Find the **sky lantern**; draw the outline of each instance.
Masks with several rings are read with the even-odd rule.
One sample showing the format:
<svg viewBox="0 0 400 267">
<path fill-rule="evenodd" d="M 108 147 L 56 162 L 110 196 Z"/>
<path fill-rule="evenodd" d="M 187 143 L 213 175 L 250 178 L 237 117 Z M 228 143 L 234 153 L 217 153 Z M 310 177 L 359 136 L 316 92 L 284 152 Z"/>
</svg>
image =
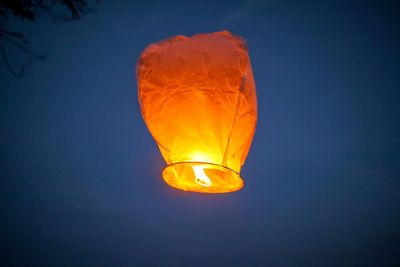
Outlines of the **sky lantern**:
<svg viewBox="0 0 400 267">
<path fill-rule="evenodd" d="M 139 101 L 143 118 L 150 132 L 157 143 L 163 157 L 168 164 L 161 175 L 168 185 L 182 190 L 209 193 L 224 193 L 238 190 L 243 187 L 243 181 L 239 173 L 248 153 L 255 130 L 257 118 L 257 103 L 255 87 L 246 41 L 242 38 L 227 31 L 206 34 L 199 34 L 189 37 L 178 35 L 150 45 L 140 55 L 136 68 Z"/>
</svg>

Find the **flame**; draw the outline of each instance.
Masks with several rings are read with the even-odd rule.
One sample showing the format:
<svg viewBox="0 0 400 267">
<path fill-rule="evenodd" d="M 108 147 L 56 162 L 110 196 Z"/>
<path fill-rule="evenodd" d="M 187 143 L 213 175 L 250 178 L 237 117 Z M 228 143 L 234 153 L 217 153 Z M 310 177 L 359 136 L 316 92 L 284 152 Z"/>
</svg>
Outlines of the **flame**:
<svg viewBox="0 0 400 267">
<path fill-rule="evenodd" d="M 201 185 L 206 187 L 210 187 L 212 183 L 211 182 L 209 178 L 206 174 L 205 175 L 204 168 L 206 166 L 199 165 L 201 166 L 194 166 L 192 167 L 194 171 L 196 179 L 195 178 L 196 183 L 200 184 Z"/>
</svg>

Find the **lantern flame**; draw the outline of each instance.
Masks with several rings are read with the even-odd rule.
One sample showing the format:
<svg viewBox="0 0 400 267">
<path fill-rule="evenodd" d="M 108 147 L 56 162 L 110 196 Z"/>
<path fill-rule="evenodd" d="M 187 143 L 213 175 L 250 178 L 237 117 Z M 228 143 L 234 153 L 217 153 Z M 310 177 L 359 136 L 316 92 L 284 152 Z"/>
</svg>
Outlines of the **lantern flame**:
<svg viewBox="0 0 400 267">
<path fill-rule="evenodd" d="M 199 166 L 194 166 L 192 167 L 194 171 L 196 179 L 195 178 L 196 183 L 200 184 L 201 185 L 206 187 L 210 187 L 212 183 L 211 184 L 211 180 L 207 176 L 204 171 L 204 167 L 206 166 L 201 166 L 201 165 Z"/>
</svg>

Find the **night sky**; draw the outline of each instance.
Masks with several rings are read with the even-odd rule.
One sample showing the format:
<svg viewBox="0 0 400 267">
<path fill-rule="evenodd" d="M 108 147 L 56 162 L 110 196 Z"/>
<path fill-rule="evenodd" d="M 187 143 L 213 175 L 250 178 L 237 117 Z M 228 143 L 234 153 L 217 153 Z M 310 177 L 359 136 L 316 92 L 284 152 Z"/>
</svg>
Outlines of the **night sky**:
<svg viewBox="0 0 400 267">
<path fill-rule="evenodd" d="M 12 20 L 6 25 L 8 29 L 21 32 L 30 40 L 32 49 L 47 56 L 46 61 L 35 61 L 20 78 L 12 76 L 2 60 L 0 64 L 0 135 L 1 261 L 10 266 L 284 266 L 380 266 L 400 264 L 400 7 L 393 1 L 217 1 L 146 2 L 102 0 L 96 14 L 90 14 L 75 22 L 55 21 L 44 15 L 35 22 Z M 205 194 L 186 192 L 169 187 L 160 177 L 165 163 L 141 116 L 137 93 L 135 66 L 139 55 L 148 44 L 179 34 L 188 35 L 228 30 L 247 39 L 258 98 L 258 123 L 250 152 L 241 172 L 245 185 L 241 191 L 227 194 Z M 5 44 L 12 65 L 17 66 L 25 60 L 20 51 Z"/>
</svg>

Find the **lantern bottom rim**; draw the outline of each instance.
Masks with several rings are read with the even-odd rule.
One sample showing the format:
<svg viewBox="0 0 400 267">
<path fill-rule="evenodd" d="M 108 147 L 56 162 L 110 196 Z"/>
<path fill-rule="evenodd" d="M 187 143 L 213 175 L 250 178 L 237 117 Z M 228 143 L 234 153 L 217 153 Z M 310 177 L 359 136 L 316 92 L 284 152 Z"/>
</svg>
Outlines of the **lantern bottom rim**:
<svg viewBox="0 0 400 267">
<path fill-rule="evenodd" d="M 204 193 L 226 193 L 240 190 L 243 186 L 243 181 L 239 173 L 227 167 L 213 163 L 201 162 L 179 162 L 171 164 L 165 167 L 162 174 L 163 178 L 168 185 L 181 190 Z"/>
</svg>

